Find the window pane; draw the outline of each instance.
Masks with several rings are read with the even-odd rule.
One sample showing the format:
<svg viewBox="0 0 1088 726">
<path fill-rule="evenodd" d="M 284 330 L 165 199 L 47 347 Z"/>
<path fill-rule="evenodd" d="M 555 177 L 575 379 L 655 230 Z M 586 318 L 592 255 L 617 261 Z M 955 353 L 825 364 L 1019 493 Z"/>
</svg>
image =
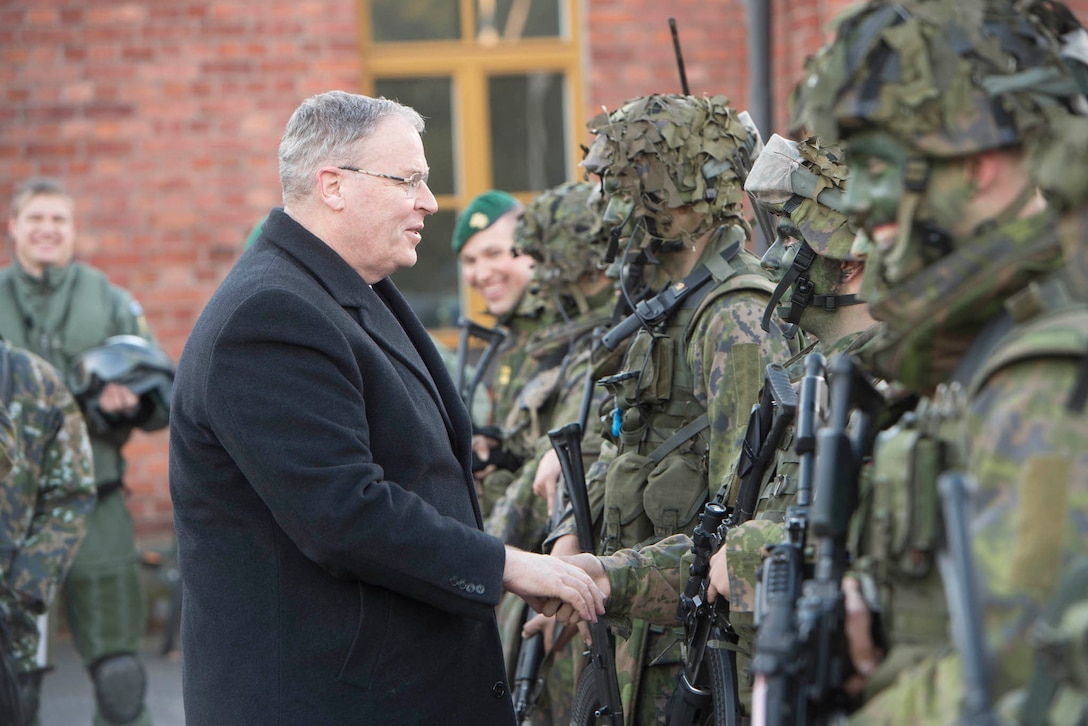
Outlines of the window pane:
<svg viewBox="0 0 1088 726">
<path fill-rule="evenodd" d="M 451 91 L 452 83 L 450 78 L 423 78 L 405 79 L 385 78 L 376 80 L 375 91 L 377 95 L 393 99 L 416 109 L 426 119 L 426 129 L 423 137 L 426 157 L 431 169 L 428 185 L 435 195 L 454 194 L 454 166 Z"/>
<path fill-rule="evenodd" d="M 479 0 L 477 7 L 477 39 L 484 43 L 494 39 L 508 41 L 532 37 L 560 37 L 560 0 Z M 488 10 L 493 6 L 493 12 Z"/>
<path fill-rule="evenodd" d="M 458 293 L 459 271 L 456 257 L 451 248 L 451 242 L 456 214 L 452 210 L 439 212 L 426 218 L 422 241 L 417 247 L 417 262 L 415 266 L 397 271 L 391 278 L 406 298 L 413 309 L 427 328 L 456 327 L 460 308 Z"/>
<path fill-rule="evenodd" d="M 370 0 L 371 38 L 373 42 L 417 41 L 429 40 L 457 40 L 461 35 L 459 4 L 453 0 Z"/>
<path fill-rule="evenodd" d="M 567 142 L 565 136 L 565 118 L 563 76 L 558 73 L 539 72 L 526 75 L 494 76 L 489 79 L 490 117 L 492 148 L 492 178 L 495 187 L 507 191 L 543 191 L 567 180 Z"/>
</svg>

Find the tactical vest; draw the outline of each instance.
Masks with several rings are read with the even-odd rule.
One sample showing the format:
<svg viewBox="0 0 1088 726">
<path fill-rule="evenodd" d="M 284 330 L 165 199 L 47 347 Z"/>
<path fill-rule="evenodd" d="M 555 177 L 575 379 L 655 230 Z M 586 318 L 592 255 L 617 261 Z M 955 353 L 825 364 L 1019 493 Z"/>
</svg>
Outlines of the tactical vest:
<svg viewBox="0 0 1088 726">
<path fill-rule="evenodd" d="M 601 552 L 605 554 L 681 532 L 691 533 L 708 494 L 707 455 L 709 438 L 705 407 L 694 398 L 694 378 L 686 354 L 693 324 L 708 306 L 723 295 L 744 290 L 758 291 L 769 296 L 775 286 L 756 265 L 739 255 L 729 261 L 731 269 L 686 297 L 675 311 L 650 329 L 640 328 L 628 348 L 620 372 L 601 380 L 611 394 L 602 409 L 610 412 L 614 423 L 611 434 L 619 452 L 606 472 Z"/>
<path fill-rule="evenodd" d="M 99 271 L 79 263 L 73 263 L 71 283 L 65 282 L 53 295 L 65 294 L 64 287 L 71 286 L 64 299 L 50 300 L 49 305 L 65 306 L 63 321 L 55 330 L 28 330 L 27 321 L 32 321 L 35 327 L 43 325 L 38 312 L 23 309 L 30 301 L 23 299 L 16 288 L 16 275 L 21 274 L 14 264 L 0 271 L 0 292 L 11 304 L 0 306 L 0 334 L 14 345 L 29 350 L 46 359 L 67 378 L 70 373 L 70 361 L 78 354 L 101 343 L 114 332 L 111 317 L 116 304 L 111 286 L 107 278 Z"/>
<path fill-rule="evenodd" d="M 948 645 L 948 620 L 943 583 L 935 565 L 943 524 L 935 480 L 943 470 L 964 467 L 967 457 L 965 423 L 967 404 L 994 374 L 1012 364 L 1035 358 L 1084 358 L 1088 349 L 1088 310 L 1080 307 L 1052 310 L 1030 318 L 975 353 L 978 364 L 965 367 L 971 374 L 965 388 L 957 381 L 939 386 L 937 394 L 878 436 L 873 463 L 862 471 L 859 511 L 853 521 L 851 549 L 857 554 L 855 565 L 872 600 L 880 604 L 879 625 L 891 658 L 877 672 L 871 690 L 878 691 L 918 654 Z"/>
<path fill-rule="evenodd" d="M 35 289 L 36 282 L 16 279 L 23 274 L 14 263 L 0 271 L 0 298 L 8 302 L 0 306 L 0 334 L 14 345 L 38 354 L 60 371 L 66 382 L 70 381 L 71 361 L 77 354 L 103 343 L 109 336 L 126 333 L 150 335 L 136 309 L 125 310 L 127 295 L 111 285 L 106 276 L 94 268 L 75 262 L 65 273 L 64 279 L 50 292 Z M 116 488 L 123 479 L 125 464 L 120 451 L 128 436 L 127 429 L 105 434 L 90 431 L 96 484 Z M 27 284 L 31 285 L 29 295 L 20 289 Z M 40 304 L 41 309 L 29 308 Z M 132 319 L 123 317 L 128 312 Z"/>
</svg>

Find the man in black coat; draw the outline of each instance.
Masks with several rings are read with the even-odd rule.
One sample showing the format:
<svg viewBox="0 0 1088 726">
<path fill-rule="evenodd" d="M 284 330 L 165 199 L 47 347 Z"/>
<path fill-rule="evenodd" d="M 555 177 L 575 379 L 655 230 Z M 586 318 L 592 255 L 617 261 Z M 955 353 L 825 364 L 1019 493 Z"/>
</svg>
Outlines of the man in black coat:
<svg viewBox="0 0 1088 726">
<path fill-rule="evenodd" d="M 184 701 L 188 724 L 513 724 L 494 610 L 504 587 L 536 606 L 594 617 L 603 610 L 602 592 L 581 571 L 550 558 L 511 549 L 483 532 L 470 465 L 470 422 L 456 388 L 422 325 L 387 276 L 415 263 L 425 217 L 438 209 L 427 182 L 420 115 L 396 102 L 334 91 L 303 101 L 287 125 L 279 153 L 284 208 L 272 210 L 257 241 L 245 252 L 198 319 L 179 362 L 171 424 L 170 476 L 183 586 Z"/>
</svg>

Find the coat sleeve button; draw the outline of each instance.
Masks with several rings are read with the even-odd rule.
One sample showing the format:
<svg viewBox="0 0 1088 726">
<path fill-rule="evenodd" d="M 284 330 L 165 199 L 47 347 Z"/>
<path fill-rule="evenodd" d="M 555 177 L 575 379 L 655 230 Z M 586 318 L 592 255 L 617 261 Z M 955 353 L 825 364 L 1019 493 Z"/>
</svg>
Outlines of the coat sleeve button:
<svg viewBox="0 0 1088 726">
<path fill-rule="evenodd" d="M 494 684 L 492 689 L 492 693 L 493 697 L 497 698 L 501 698 L 505 695 L 506 691 L 506 687 L 504 682 L 499 681 Z"/>
</svg>

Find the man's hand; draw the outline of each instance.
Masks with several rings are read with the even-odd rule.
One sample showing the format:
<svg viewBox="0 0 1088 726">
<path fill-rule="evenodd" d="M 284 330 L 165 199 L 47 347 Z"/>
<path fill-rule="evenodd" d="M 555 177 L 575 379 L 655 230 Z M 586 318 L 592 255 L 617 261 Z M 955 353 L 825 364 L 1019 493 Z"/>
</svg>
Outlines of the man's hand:
<svg viewBox="0 0 1088 726">
<path fill-rule="evenodd" d="M 503 585 L 505 589 L 521 597 L 536 611 L 548 615 L 553 615 L 565 605 L 580 618 L 594 622 L 604 611 L 605 595 L 589 575 L 580 569 L 555 557 L 526 552 L 506 545 L 506 562 L 503 575 Z"/>
<path fill-rule="evenodd" d="M 492 447 L 497 447 L 499 443 L 498 439 L 480 434 L 474 434 L 472 437 L 472 450 L 477 460 L 487 465 L 482 468 L 474 471 L 473 475 L 477 483 L 478 495 L 480 492 L 479 484 L 489 475 L 498 469 L 494 464 L 487 464 L 491 456 Z"/>
<path fill-rule="evenodd" d="M 112 415 L 130 416 L 136 412 L 139 406 L 140 400 L 128 387 L 117 383 L 107 383 L 102 390 L 98 400 L 98 405 L 103 414 Z"/>
<path fill-rule="evenodd" d="M 858 581 L 852 577 L 844 577 L 842 582 L 845 610 L 845 627 L 849 651 L 855 672 L 846 680 L 845 689 L 850 696 L 857 696 L 861 694 L 869 677 L 883 659 L 884 652 L 874 644 L 871 633 L 872 619 L 870 611 L 862 595 Z"/>
<path fill-rule="evenodd" d="M 707 598 L 709 602 L 714 602 L 719 595 L 726 600 L 730 600 L 730 586 L 726 550 L 723 545 L 712 557 L 709 564 L 709 583 L 707 589 Z"/>
<path fill-rule="evenodd" d="M 532 486 L 534 494 L 545 499 L 547 503 L 547 508 L 549 512 L 553 510 L 557 487 L 561 473 L 561 469 L 557 455 L 554 449 L 548 449 L 540 458 Z"/>
</svg>

